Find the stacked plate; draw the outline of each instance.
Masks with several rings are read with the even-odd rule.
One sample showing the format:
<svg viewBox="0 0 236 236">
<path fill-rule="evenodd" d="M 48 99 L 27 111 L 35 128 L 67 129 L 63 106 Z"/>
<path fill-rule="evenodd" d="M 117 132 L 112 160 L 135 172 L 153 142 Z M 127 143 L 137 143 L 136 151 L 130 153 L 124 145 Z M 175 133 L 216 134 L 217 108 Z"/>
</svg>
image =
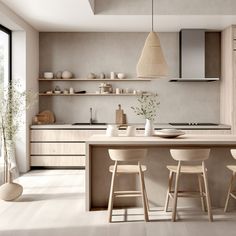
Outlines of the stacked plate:
<svg viewBox="0 0 236 236">
<path fill-rule="evenodd" d="M 154 135 L 155 136 L 156 136 L 164 138 L 175 138 L 181 135 L 182 135 L 186 133 L 181 130 L 175 129 L 161 129 L 163 130 L 156 131 Z"/>
</svg>

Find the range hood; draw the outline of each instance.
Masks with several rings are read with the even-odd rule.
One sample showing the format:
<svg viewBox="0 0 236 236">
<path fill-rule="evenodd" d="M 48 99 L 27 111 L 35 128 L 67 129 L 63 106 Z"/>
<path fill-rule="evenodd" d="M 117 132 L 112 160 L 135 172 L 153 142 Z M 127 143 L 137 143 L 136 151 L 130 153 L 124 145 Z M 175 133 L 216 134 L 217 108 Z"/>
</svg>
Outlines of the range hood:
<svg viewBox="0 0 236 236">
<path fill-rule="evenodd" d="M 200 81 L 198 82 L 207 81 L 214 81 L 219 80 L 220 72 L 220 32 L 205 32 L 205 30 L 199 29 L 184 29 L 180 31 L 180 36 L 179 40 L 180 46 L 179 50 L 180 60 L 179 59 L 180 67 L 180 72 L 179 79 L 174 79 L 170 81 L 182 81 L 180 82 L 189 81 Z"/>
</svg>

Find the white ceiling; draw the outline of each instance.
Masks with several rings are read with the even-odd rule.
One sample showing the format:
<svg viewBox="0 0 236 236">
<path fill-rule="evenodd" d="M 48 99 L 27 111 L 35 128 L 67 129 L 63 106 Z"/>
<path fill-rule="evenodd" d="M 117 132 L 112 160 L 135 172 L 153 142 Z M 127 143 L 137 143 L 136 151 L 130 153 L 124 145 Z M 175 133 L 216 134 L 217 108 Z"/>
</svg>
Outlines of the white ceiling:
<svg viewBox="0 0 236 236">
<path fill-rule="evenodd" d="M 66 31 L 80 31 L 103 32 L 146 32 L 150 30 L 151 21 L 150 12 L 150 0 L 58 0 L 0 0 L 17 14 L 39 31 L 44 32 L 55 31 L 53 32 Z M 178 31 L 182 28 L 193 28 L 216 29 L 220 30 L 231 24 L 236 24 L 236 0 L 158 0 L 158 2 L 155 1 L 155 13 L 157 14 L 154 19 L 155 30 L 162 31 Z"/>
</svg>

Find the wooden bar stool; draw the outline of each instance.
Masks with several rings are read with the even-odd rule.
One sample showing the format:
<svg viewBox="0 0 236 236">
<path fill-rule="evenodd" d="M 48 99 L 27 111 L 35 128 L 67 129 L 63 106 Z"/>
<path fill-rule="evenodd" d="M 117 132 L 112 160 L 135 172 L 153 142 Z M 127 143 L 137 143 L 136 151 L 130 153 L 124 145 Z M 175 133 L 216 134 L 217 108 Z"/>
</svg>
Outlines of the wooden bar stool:
<svg viewBox="0 0 236 236">
<path fill-rule="evenodd" d="M 234 184 L 236 176 L 236 165 L 228 165 L 227 168 L 232 171 L 232 176 L 230 182 L 227 196 L 225 206 L 224 211 L 227 212 L 227 210 L 229 202 L 230 197 L 234 198 L 235 200 L 236 198 L 236 191 L 234 189 Z M 231 149 L 231 153 L 234 159 L 236 159 L 236 149 Z"/>
<path fill-rule="evenodd" d="M 110 191 L 108 207 L 109 218 L 109 222 L 112 222 L 112 214 L 114 198 L 119 197 L 142 197 L 142 201 L 143 205 L 145 221 L 149 221 L 148 214 L 148 201 L 147 196 L 144 179 L 144 172 L 147 169 L 145 165 L 141 165 L 140 162 L 142 160 L 146 157 L 147 153 L 147 149 L 109 149 L 108 151 L 111 159 L 116 163 L 108 168 L 111 173 L 112 171 L 112 175 Z M 139 176 L 140 185 L 141 189 L 140 191 L 115 191 L 114 188 L 115 181 L 118 175 L 119 174 L 138 174 Z M 136 162 L 136 164 L 129 165 L 125 164 L 120 164 L 123 162 Z"/>
<path fill-rule="evenodd" d="M 210 221 L 214 220 L 213 219 L 211 209 L 211 205 L 207 177 L 207 170 L 205 166 L 205 160 L 209 158 L 210 149 L 171 149 L 170 152 L 174 160 L 178 161 L 178 166 L 167 166 L 170 172 L 169 179 L 169 186 L 167 192 L 165 207 L 165 211 L 168 211 L 169 199 L 172 198 L 173 200 L 172 217 L 172 221 L 176 221 L 176 217 L 177 201 L 178 197 L 200 197 L 201 199 L 202 208 L 205 212 L 205 204 L 204 200 L 206 199 L 208 215 Z M 178 190 L 179 184 L 179 179 L 181 174 L 193 174 L 197 175 L 198 179 L 199 187 L 199 191 L 195 192 L 181 191 Z M 196 161 L 201 161 L 201 165 L 182 165 L 182 162 L 194 162 Z M 176 177 L 174 191 L 172 189 L 172 183 L 175 174 Z M 203 178 L 204 187 L 202 185 L 202 180 Z M 204 190 L 205 186 L 205 192 Z"/>
</svg>

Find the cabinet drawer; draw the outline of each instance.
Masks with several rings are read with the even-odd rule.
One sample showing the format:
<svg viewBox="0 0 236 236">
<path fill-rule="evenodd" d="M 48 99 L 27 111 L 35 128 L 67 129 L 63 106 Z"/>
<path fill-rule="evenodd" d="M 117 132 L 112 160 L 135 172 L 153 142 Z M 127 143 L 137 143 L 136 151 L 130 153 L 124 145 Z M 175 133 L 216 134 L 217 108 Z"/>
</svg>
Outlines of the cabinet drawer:
<svg viewBox="0 0 236 236">
<path fill-rule="evenodd" d="M 85 155 L 85 143 L 31 143 L 31 155 Z"/>
<path fill-rule="evenodd" d="M 84 141 L 94 134 L 105 134 L 105 130 L 31 130 L 31 141 Z"/>
<path fill-rule="evenodd" d="M 236 39 L 236 27 L 234 27 L 232 28 L 233 32 L 233 39 Z"/>
<path fill-rule="evenodd" d="M 236 39 L 234 39 L 233 42 L 233 49 L 236 50 Z"/>
<path fill-rule="evenodd" d="M 48 167 L 52 167 L 75 166 L 79 166 L 84 167 L 85 165 L 85 156 L 31 156 L 31 166 Z"/>
</svg>

